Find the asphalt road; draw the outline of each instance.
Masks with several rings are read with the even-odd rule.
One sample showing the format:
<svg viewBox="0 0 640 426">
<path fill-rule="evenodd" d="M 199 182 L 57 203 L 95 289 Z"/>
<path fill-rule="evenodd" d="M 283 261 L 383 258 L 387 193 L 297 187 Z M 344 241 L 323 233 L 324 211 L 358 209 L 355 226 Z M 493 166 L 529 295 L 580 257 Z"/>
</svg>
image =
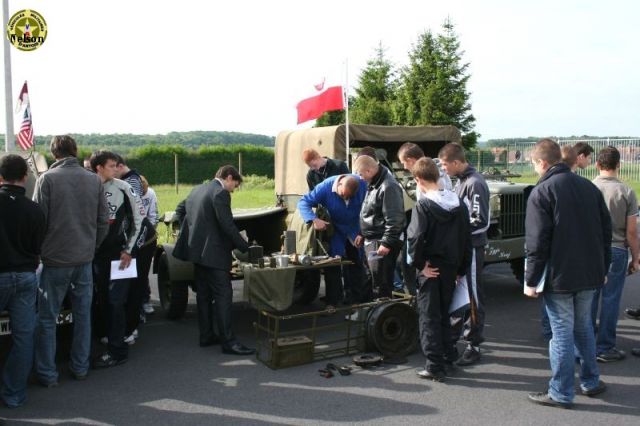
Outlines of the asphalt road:
<svg viewBox="0 0 640 426">
<path fill-rule="evenodd" d="M 140 339 L 131 349 L 129 363 L 107 370 L 92 371 L 87 381 L 77 382 L 69 376 L 65 362 L 61 361 L 60 387 L 51 389 L 30 385 L 28 404 L 17 409 L 0 408 L 0 424 L 83 424 L 92 425 L 121 424 L 189 425 L 212 424 L 410 424 L 427 423 L 435 425 L 486 424 L 596 424 L 637 425 L 640 418 L 640 359 L 630 356 L 622 362 L 600 365 L 602 378 L 610 386 L 602 398 L 577 397 L 574 410 L 564 410 L 536 406 L 526 401 L 526 393 L 545 389 L 549 373 L 546 342 L 539 336 L 539 303 L 523 297 L 521 288 L 505 268 L 492 266 L 484 274 L 487 291 L 487 315 L 486 338 L 480 364 L 462 369 L 444 383 L 425 381 L 416 377 L 415 370 L 423 365 L 424 357 L 418 353 L 410 356 L 407 364 L 387 365 L 368 370 L 355 368 L 352 375 L 323 379 L 316 371 L 326 363 L 321 362 L 280 370 L 270 370 L 252 357 L 244 358 L 221 354 L 219 347 L 199 348 L 196 317 L 193 304 L 184 320 L 174 321 L 165 320 L 161 312 L 156 313 L 140 331 Z M 238 303 L 234 312 L 236 334 L 245 344 L 255 343 L 251 324 L 257 317 L 256 311 Z M 640 345 L 640 322 L 624 318 L 619 323 L 618 346 L 627 351 Z M 638 274 L 628 280 L 623 298 L 623 306 L 640 303 L 640 278 Z M 335 364 L 349 364 L 351 359 L 345 357 L 332 360 Z"/>
</svg>

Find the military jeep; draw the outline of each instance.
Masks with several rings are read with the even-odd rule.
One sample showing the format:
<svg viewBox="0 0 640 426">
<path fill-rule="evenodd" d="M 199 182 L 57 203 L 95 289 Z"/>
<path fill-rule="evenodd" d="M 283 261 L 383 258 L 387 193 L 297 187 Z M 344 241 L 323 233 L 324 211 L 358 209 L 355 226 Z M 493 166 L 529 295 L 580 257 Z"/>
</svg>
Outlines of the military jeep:
<svg viewBox="0 0 640 426">
<path fill-rule="evenodd" d="M 386 126 L 349 125 L 349 142 L 347 146 L 345 125 L 314 128 L 281 132 L 277 135 L 275 146 L 275 207 L 245 211 L 234 211 L 234 219 L 239 229 L 245 229 L 250 239 L 265 247 L 264 252 L 278 251 L 281 243 L 280 237 L 295 212 L 298 201 L 308 190 L 306 179 L 308 168 L 302 160 L 302 152 L 308 148 L 313 148 L 323 156 L 344 160 L 355 157 L 360 149 L 366 146 L 375 147 L 378 160 L 392 171 L 404 190 L 405 210 L 409 213 L 415 202 L 415 183 L 409 172 L 403 169 L 397 157 L 398 148 L 405 142 L 413 142 L 420 146 L 428 157 L 436 157 L 439 150 L 448 142 L 462 142 L 459 130 L 452 126 Z M 523 192 L 527 185 L 488 179 L 491 196 L 490 201 L 491 213 L 488 244 L 485 250 L 485 263 L 510 262 L 516 276 L 521 279 L 523 274 L 525 198 Z M 170 318 L 180 318 L 187 307 L 188 287 L 193 287 L 193 270 L 191 264 L 177 260 L 171 256 L 174 244 L 165 244 L 158 248 L 154 264 L 154 272 L 158 272 L 158 285 L 162 305 Z M 294 302 L 309 303 L 317 297 L 320 285 L 320 274 L 300 272 L 296 277 Z"/>
</svg>

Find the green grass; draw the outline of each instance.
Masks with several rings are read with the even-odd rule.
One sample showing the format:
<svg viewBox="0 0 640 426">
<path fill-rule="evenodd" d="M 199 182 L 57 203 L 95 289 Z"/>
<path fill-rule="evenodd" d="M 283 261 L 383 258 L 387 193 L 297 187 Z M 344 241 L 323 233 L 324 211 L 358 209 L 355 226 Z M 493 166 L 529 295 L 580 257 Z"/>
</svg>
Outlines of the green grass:
<svg viewBox="0 0 640 426">
<path fill-rule="evenodd" d="M 241 187 L 231 195 L 232 204 L 232 208 L 249 208 L 270 207 L 274 206 L 276 202 L 273 179 L 269 179 L 261 176 L 246 176 Z M 195 185 L 190 185 L 184 184 L 178 186 L 178 192 L 176 193 L 175 185 L 158 185 L 152 186 L 156 193 L 158 200 L 159 213 L 161 214 L 167 211 L 174 211 L 177 204 L 188 196 Z"/>
</svg>

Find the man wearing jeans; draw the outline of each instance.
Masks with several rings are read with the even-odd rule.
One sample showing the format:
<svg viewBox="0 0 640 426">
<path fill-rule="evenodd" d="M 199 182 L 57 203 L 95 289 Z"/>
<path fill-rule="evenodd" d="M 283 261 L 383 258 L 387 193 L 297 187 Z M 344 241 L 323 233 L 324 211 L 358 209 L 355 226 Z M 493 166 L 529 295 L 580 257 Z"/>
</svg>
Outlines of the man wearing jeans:
<svg viewBox="0 0 640 426">
<path fill-rule="evenodd" d="M 534 167 L 540 179 L 528 198 L 525 224 L 528 267 L 526 271 L 524 293 L 530 297 L 536 297 L 542 291 L 553 334 L 549 347 L 552 376 L 547 391 L 529 394 L 529 401 L 541 405 L 571 408 L 574 397 L 575 356 L 580 358 L 580 386 L 582 395 L 593 396 L 603 393 L 607 387 L 600 381 L 595 351 L 595 341 L 591 316 L 591 307 L 595 290 L 602 287 L 610 264 L 611 248 L 611 221 L 602 194 L 590 181 L 571 172 L 570 168 L 561 161 L 561 150 L 557 143 L 549 139 L 543 139 L 536 144 L 531 156 Z"/>
<path fill-rule="evenodd" d="M 66 293 L 70 288 L 74 327 L 69 368 L 73 377 L 80 380 L 86 377 L 89 367 L 91 332 L 91 307 L 93 291 L 92 262 L 96 248 L 103 240 L 108 229 L 108 212 L 101 181 L 98 176 L 82 167 L 77 158 L 77 146 L 72 137 L 66 136 L 53 136 L 51 143 L 51 152 L 56 160 L 47 172 L 40 176 L 36 183 L 34 198 L 44 213 L 46 222 L 46 231 L 41 254 L 43 266 L 38 297 L 38 324 L 36 334 L 36 345 L 35 368 L 38 381 L 45 387 L 57 387 L 58 377 L 55 361 L 56 349 L 56 320 Z"/>
<path fill-rule="evenodd" d="M 45 225 L 44 215 L 35 203 L 25 197 L 25 186 L 27 179 L 28 166 L 26 161 L 18 155 L 9 154 L 0 159 L 0 232 L 0 246 L 3 254 L 0 258 L 0 311 L 8 310 L 12 332 L 12 346 L 6 361 L 2 377 L 1 397 L 5 404 L 12 408 L 22 405 L 26 399 L 27 380 L 31 369 L 34 349 L 33 338 L 36 321 L 36 305 L 37 283 L 35 271 L 38 265 L 41 245 L 44 237 Z"/>
<path fill-rule="evenodd" d="M 610 362 L 624 359 L 626 353 L 616 348 L 616 330 L 620 307 L 620 301 L 627 271 L 634 272 L 638 269 L 638 240 L 636 227 L 638 212 L 638 204 L 634 191 L 618 179 L 618 173 L 620 165 L 620 153 L 616 148 L 611 146 L 601 150 L 598 155 L 596 163 L 599 174 L 593 181 L 603 195 L 611 216 L 612 226 L 611 266 L 607 276 L 607 284 L 601 289 L 596 290 L 593 302 L 592 311 L 593 324 L 595 329 L 597 317 L 600 323 L 597 329 L 596 350 L 598 362 Z M 628 252 L 629 248 L 631 252 L 631 262 L 628 268 Z M 600 305 L 600 314 L 598 318 L 598 309 Z"/>
</svg>

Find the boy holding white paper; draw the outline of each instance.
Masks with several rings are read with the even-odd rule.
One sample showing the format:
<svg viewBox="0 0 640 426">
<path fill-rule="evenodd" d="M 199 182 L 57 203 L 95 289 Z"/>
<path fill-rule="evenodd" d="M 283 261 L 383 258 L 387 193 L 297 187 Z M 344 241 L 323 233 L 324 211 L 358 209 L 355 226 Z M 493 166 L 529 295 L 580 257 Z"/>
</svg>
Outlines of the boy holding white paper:
<svg viewBox="0 0 640 426">
<path fill-rule="evenodd" d="M 424 195 L 413 208 L 410 225 L 407 230 L 408 250 L 412 264 L 418 271 L 416 287 L 419 318 L 420 339 L 423 351 L 427 358 L 425 369 L 418 372 L 419 377 L 441 382 L 446 374 L 445 365 L 453 363 L 457 357 L 455 342 L 452 337 L 449 310 L 458 278 L 465 275 L 471 263 L 472 246 L 468 210 L 466 206 L 453 191 L 439 189 L 438 182 L 440 177 L 438 168 L 431 158 L 420 158 L 411 170 L 419 189 Z"/>
<path fill-rule="evenodd" d="M 130 268 L 135 272 L 135 264 L 132 268 L 132 251 L 144 216 L 142 202 L 128 183 L 115 178 L 117 161 L 117 155 L 107 151 L 98 151 L 92 155 L 90 160 L 92 168 L 103 182 L 105 195 L 109 209 L 109 230 L 107 236 L 96 252 L 93 264 L 94 281 L 97 288 L 97 294 L 95 306 L 96 320 L 95 329 L 100 337 L 106 336 L 108 340 L 108 350 L 94 361 L 93 368 L 105 368 L 115 366 L 126 362 L 128 357 L 128 344 L 124 342 L 126 325 L 126 314 L 125 307 L 131 278 L 117 279 L 111 275 L 112 263 L 122 271 Z"/>
</svg>

